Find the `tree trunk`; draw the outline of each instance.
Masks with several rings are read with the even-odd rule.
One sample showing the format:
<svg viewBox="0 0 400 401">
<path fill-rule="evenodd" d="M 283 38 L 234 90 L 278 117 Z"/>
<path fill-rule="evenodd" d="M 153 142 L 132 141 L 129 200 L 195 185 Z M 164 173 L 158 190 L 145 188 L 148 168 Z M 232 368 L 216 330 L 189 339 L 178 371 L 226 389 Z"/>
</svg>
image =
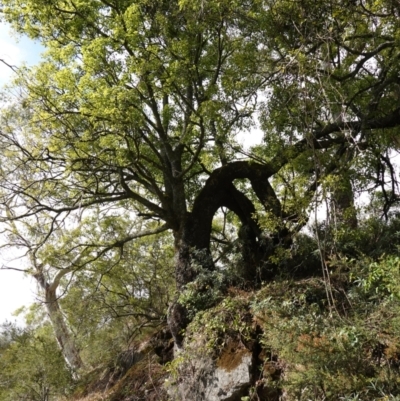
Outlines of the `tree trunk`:
<svg viewBox="0 0 400 401">
<path fill-rule="evenodd" d="M 281 217 L 281 210 L 280 203 L 268 181 L 274 171 L 267 166 L 248 162 L 235 162 L 226 165 L 214 171 L 196 198 L 191 212 L 185 214 L 184 219 L 180 221 L 179 229 L 174 232 L 176 257 L 176 279 L 178 292 L 183 291 L 186 285 L 194 280 L 197 276 L 196 265 L 212 271 L 214 267 L 209 247 L 213 217 L 220 207 L 225 206 L 237 215 L 246 231 L 246 253 L 249 249 L 255 251 L 262 246 L 261 236 L 262 230 L 254 219 L 255 207 L 247 196 L 236 189 L 232 181 L 238 178 L 246 178 L 250 180 L 253 190 L 266 209 Z M 189 322 L 188 315 L 185 307 L 176 301 L 170 307 L 168 315 L 168 323 L 177 346 L 181 348 L 183 339 L 183 332 Z M 247 258 L 249 263 L 246 267 L 246 277 L 250 280 L 256 280 L 257 266 L 253 259 Z"/>
<path fill-rule="evenodd" d="M 350 179 L 345 176 L 341 180 L 338 184 L 333 190 L 332 196 L 333 204 L 333 216 L 335 220 L 338 225 L 344 225 L 352 229 L 357 229 L 358 223 L 354 201 L 354 194 Z"/>
<path fill-rule="evenodd" d="M 34 276 L 37 281 L 44 292 L 45 298 L 45 306 L 55 334 L 56 339 L 60 347 L 66 363 L 73 369 L 75 375 L 77 377 L 79 369 L 83 367 L 83 363 L 76 345 L 61 310 L 56 293 L 56 289 L 55 286 L 49 284 L 45 279 L 43 272 L 37 272 Z"/>
</svg>

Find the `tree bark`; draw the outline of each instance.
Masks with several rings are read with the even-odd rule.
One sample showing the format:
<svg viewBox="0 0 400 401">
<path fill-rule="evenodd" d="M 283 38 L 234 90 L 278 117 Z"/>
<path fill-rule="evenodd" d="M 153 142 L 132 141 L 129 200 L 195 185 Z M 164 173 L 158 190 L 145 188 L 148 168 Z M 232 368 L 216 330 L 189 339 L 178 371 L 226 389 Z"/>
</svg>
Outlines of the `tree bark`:
<svg viewBox="0 0 400 401">
<path fill-rule="evenodd" d="M 83 367 L 83 363 L 76 345 L 61 310 L 56 293 L 56 286 L 49 284 L 45 278 L 43 272 L 39 271 L 33 275 L 39 284 L 43 291 L 45 296 L 45 306 L 55 334 L 56 339 L 59 345 L 66 363 L 72 368 L 77 378 L 79 369 Z"/>
<path fill-rule="evenodd" d="M 349 228 L 356 229 L 358 225 L 358 223 L 354 201 L 354 194 L 350 180 L 346 177 L 342 179 L 342 180 L 338 187 L 334 188 L 332 195 L 333 205 L 333 215 L 338 225 L 344 225 Z"/>
<path fill-rule="evenodd" d="M 233 180 L 238 179 L 249 179 L 255 193 L 266 210 L 271 211 L 278 216 L 282 217 L 281 206 L 268 180 L 276 171 L 268 166 L 252 162 L 242 161 L 227 164 L 215 170 L 208 179 L 205 185 L 196 198 L 191 212 L 186 212 L 185 217 L 179 224 L 179 230 L 174 231 L 176 258 L 176 279 L 178 293 L 185 289 L 185 285 L 193 281 L 197 277 L 196 264 L 203 268 L 212 271 L 214 266 L 209 249 L 213 217 L 219 208 L 225 206 L 238 216 L 246 233 L 246 247 L 256 254 L 262 245 L 261 238 L 262 231 L 254 217 L 255 207 L 248 197 L 234 187 Z M 182 347 L 183 332 L 189 322 L 185 307 L 176 301 L 169 309 L 168 322 L 177 347 Z M 246 277 L 250 279 L 255 279 L 256 271 L 256 261 L 248 258 Z"/>
</svg>

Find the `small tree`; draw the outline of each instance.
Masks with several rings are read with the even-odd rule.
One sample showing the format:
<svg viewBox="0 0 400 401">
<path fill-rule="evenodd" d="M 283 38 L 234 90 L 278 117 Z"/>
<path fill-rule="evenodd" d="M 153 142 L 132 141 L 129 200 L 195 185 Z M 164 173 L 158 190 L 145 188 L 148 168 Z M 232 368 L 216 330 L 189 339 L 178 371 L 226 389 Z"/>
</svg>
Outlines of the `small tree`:
<svg viewBox="0 0 400 401">
<path fill-rule="evenodd" d="M 52 333 L 52 329 L 48 324 L 35 328 L 28 327 L 23 329 L 18 328 L 10 324 L 5 324 L 1 326 L 0 339 L 0 400 L 5 401 L 23 400 L 32 401 L 48 401 L 57 400 L 60 396 L 68 395 L 71 389 L 72 378 L 71 373 L 66 366 L 62 355 Z"/>
</svg>

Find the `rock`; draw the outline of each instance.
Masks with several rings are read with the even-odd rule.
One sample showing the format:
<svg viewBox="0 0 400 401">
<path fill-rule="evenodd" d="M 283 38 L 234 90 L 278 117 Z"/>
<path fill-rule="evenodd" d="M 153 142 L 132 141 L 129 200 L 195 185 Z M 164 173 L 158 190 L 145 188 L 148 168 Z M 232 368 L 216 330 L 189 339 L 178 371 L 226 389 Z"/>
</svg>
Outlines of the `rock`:
<svg viewBox="0 0 400 401">
<path fill-rule="evenodd" d="M 239 401 L 247 392 L 251 384 L 251 376 L 250 374 L 252 366 L 252 356 L 250 352 L 240 352 L 238 357 L 235 356 L 235 367 L 217 367 L 213 373 L 207 384 L 205 393 L 207 401 Z"/>
<path fill-rule="evenodd" d="M 196 401 L 240 401 L 242 397 L 247 394 L 252 382 L 251 374 L 252 368 L 252 353 L 243 346 L 235 342 L 231 342 L 222 351 L 220 355 L 216 360 L 209 356 L 192 355 L 188 354 L 184 356 L 184 362 L 180 365 L 177 382 L 169 385 L 168 392 L 172 399 Z"/>
</svg>

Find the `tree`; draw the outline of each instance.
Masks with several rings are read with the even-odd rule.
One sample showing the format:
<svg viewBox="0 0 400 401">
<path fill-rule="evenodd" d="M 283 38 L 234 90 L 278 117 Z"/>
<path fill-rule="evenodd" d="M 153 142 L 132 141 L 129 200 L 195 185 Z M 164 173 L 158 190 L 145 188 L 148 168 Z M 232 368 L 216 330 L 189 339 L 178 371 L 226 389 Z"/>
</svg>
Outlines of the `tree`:
<svg viewBox="0 0 400 401">
<path fill-rule="evenodd" d="M 44 60 L 37 68 L 20 72 L 15 87 L 20 89 L 19 99 L 3 113 L 1 140 L 2 162 L 1 202 L 11 212 L 2 219 L 19 221 L 37 219 L 46 232 L 36 239 L 38 248 L 66 225 L 96 212 L 99 220 L 125 213 L 129 219 L 142 220 L 142 231 L 110 235 L 100 247 L 102 252 L 112 252 L 138 237 L 172 230 L 175 247 L 175 277 L 178 293 L 195 280 L 201 268 L 211 272 L 216 268 L 210 246 L 214 215 L 223 207 L 235 214 L 241 226 L 239 233 L 245 255 L 255 256 L 246 265 L 248 277 L 255 277 L 260 266 L 272 266 L 270 258 L 276 247 L 289 247 L 294 234 L 304 227 L 316 189 L 344 170 L 355 187 L 360 190 L 374 182 L 386 193 L 388 207 L 398 199 L 393 167 L 389 157 L 400 122 L 398 54 L 399 8 L 391 1 L 351 2 L 340 0 L 326 2 L 210 1 L 201 2 L 140 0 L 136 1 L 93 0 L 88 1 L 3 0 L 3 15 L 19 31 L 41 40 L 48 50 Z M 182 345 L 182 332 L 188 322 L 186 307 L 175 301 L 169 309 L 169 325 L 178 346 Z M 261 143 L 250 150 L 239 145 L 237 135 L 242 132 L 249 136 L 258 119 L 265 135 Z M 387 170 L 392 190 L 387 191 Z M 89 247 L 83 239 L 80 249 Z M 68 255 L 80 250 L 75 246 Z"/>
<path fill-rule="evenodd" d="M 29 259 L 28 267 L 24 269 L 4 266 L 0 269 L 13 269 L 32 276 L 37 281 L 39 289 L 38 299 L 46 311 L 55 335 L 56 340 L 69 367 L 73 370 L 75 377 L 79 377 L 79 372 L 99 356 L 93 355 L 93 349 L 107 331 L 118 332 L 127 336 L 126 342 L 130 341 L 148 327 L 156 327 L 165 322 L 166 306 L 170 299 L 173 286 L 173 269 L 171 264 L 173 252 L 168 235 L 139 237 L 135 242 L 126 244 L 123 250 L 117 248 L 112 251 L 102 244 L 107 244 L 111 235 L 126 234 L 134 228 L 128 219 L 124 220 L 122 216 L 109 216 L 99 224 L 97 215 L 93 214 L 71 230 L 65 227 L 61 230 L 54 230 L 51 238 L 41 247 L 35 247 L 35 239 L 46 234 L 46 228 L 26 224 L 18 229 L 12 220 L 3 232 L 8 240 L 5 246 L 11 250 L 19 249 L 21 255 L 28 255 Z M 89 347 L 91 352 L 81 357 L 81 351 Z M 122 318 L 127 318 L 122 326 L 115 321 Z M 122 328 L 133 324 L 135 327 Z M 107 350 L 103 349 L 103 354 L 107 355 Z M 117 348 L 115 341 L 112 348 Z M 71 254 L 74 248 L 78 250 Z"/>
<path fill-rule="evenodd" d="M 45 325 L 36 328 L 28 327 L 21 329 L 10 324 L 5 324 L 1 326 L 0 339 L 0 369 L 1 373 L 0 386 L 0 399 L 6 401 L 16 399 L 34 401 L 49 401 L 59 399 L 59 397 L 67 395 L 71 388 L 72 379 L 70 371 L 66 368 L 60 351 L 51 333 L 51 327 Z"/>
<path fill-rule="evenodd" d="M 175 290 L 173 256 L 173 242 L 171 245 L 171 236 L 165 233 L 161 235 L 145 237 L 129 243 L 114 252 L 110 252 L 85 267 L 76 271 L 71 279 L 60 284 L 63 295 L 60 304 L 69 324 L 73 329 L 85 367 L 97 367 L 99 363 L 111 361 L 122 351 L 145 338 L 165 325 L 168 305 L 172 299 Z M 118 219 L 114 219 L 110 222 L 114 227 Z M 121 229 L 126 230 L 126 224 L 121 223 Z M 82 237 L 78 236 L 77 241 L 82 241 Z M 94 220 L 93 225 L 97 224 Z"/>
<path fill-rule="evenodd" d="M 26 224 L 24 226 L 25 230 L 18 229 L 12 219 L 10 223 L 1 233 L 6 236 L 8 242 L 0 248 L 13 248 L 22 249 L 29 258 L 29 267 L 25 269 L 21 268 L 2 266 L 0 269 L 5 270 L 9 269 L 18 271 L 31 276 L 35 279 L 40 289 L 40 295 L 53 329 L 56 340 L 67 364 L 73 370 L 76 377 L 78 377 L 78 371 L 83 367 L 83 363 L 79 353 L 78 347 L 60 307 L 57 292 L 63 277 L 75 270 L 80 257 L 75 260 L 69 261 L 69 265 L 58 269 L 52 277 L 49 267 L 45 265 L 50 262 L 44 257 L 38 257 L 37 252 L 37 248 L 34 243 L 34 234 L 40 230 L 40 228 L 34 228 Z"/>
</svg>

